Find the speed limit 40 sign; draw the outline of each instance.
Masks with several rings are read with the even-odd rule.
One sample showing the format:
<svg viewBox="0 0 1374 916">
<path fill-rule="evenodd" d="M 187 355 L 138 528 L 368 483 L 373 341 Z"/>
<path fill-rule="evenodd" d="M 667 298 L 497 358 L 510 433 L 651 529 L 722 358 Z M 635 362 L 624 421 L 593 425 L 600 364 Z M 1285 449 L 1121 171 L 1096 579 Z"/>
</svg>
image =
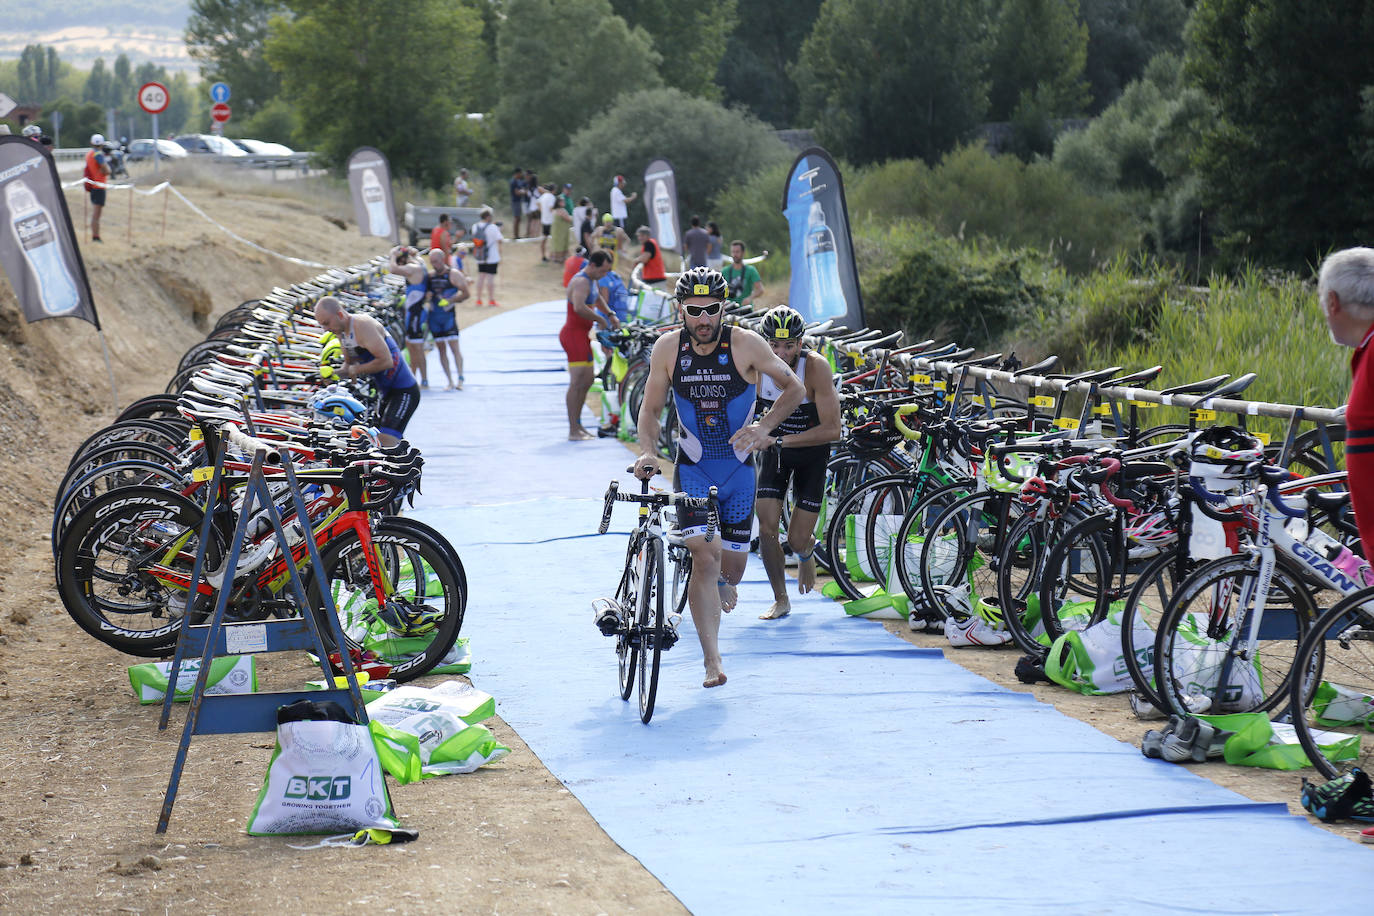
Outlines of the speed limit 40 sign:
<svg viewBox="0 0 1374 916">
<path fill-rule="evenodd" d="M 138 93 L 138 99 L 140 107 L 149 114 L 157 114 L 165 111 L 169 103 L 169 92 L 163 84 L 156 82 L 148 82 L 141 86 Z"/>
</svg>

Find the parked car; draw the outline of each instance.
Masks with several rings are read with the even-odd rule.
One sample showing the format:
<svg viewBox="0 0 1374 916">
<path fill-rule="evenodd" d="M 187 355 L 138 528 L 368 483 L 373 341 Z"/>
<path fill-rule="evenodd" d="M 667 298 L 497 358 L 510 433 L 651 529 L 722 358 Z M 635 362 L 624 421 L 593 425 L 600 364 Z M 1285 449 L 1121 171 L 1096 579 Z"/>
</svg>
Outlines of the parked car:
<svg viewBox="0 0 1374 916">
<path fill-rule="evenodd" d="M 283 144 L 247 138 L 236 138 L 231 141 L 248 154 L 260 156 L 280 156 L 284 157 L 293 155 L 293 150 Z"/>
<path fill-rule="evenodd" d="M 190 134 L 175 137 L 174 141 L 183 147 L 188 153 L 195 154 L 230 156 L 243 156 L 247 154 L 231 142 L 219 136 L 206 134 Z"/>
<path fill-rule="evenodd" d="M 151 139 L 146 138 L 133 140 L 128 147 L 128 160 L 133 161 L 139 161 L 153 158 L 154 143 L 161 158 L 174 159 L 185 158 L 188 154 L 185 148 L 174 141 L 162 139 Z"/>
</svg>

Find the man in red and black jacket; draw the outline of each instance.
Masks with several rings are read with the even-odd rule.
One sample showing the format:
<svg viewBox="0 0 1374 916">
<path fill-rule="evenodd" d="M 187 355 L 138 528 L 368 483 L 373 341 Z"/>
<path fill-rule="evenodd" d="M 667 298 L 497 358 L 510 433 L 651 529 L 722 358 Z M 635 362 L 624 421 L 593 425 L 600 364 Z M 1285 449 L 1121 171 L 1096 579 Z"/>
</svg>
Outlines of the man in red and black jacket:
<svg viewBox="0 0 1374 916">
<path fill-rule="evenodd" d="M 1333 342 L 1355 349 L 1351 362 L 1353 380 L 1346 411 L 1346 464 L 1354 511 L 1367 558 L 1374 545 L 1374 365 L 1369 357 L 1371 340 L 1374 336 L 1374 249 L 1359 247 L 1339 251 L 1327 257 L 1321 266 L 1318 285 L 1319 299 Z"/>
</svg>

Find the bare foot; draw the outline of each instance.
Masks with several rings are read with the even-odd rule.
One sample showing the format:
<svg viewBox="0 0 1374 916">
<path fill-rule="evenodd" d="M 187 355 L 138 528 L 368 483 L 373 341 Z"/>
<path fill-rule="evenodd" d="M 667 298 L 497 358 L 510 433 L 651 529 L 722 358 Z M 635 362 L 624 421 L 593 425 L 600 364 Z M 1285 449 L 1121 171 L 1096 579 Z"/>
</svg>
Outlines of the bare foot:
<svg viewBox="0 0 1374 916">
<path fill-rule="evenodd" d="M 727 681 L 726 675 L 722 672 L 718 672 L 714 675 L 708 675 L 703 682 L 703 688 L 712 688 L 724 685 Z"/>
<path fill-rule="evenodd" d="M 444 391 L 450 391 L 455 390 L 454 385 L 450 380 L 446 385 Z"/>
<path fill-rule="evenodd" d="M 816 564 L 814 555 L 807 559 L 799 562 L 797 570 L 798 589 L 800 594 L 805 594 L 814 589 L 816 578 Z"/>
<path fill-rule="evenodd" d="M 721 601 L 722 611 L 728 613 L 732 611 L 737 603 L 737 591 L 735 586 L 723 581 L 719 581 L 718 586 Z"/>
<path fill-rule="evenodd" d="M 575 431 L 571 432 L 568 438 L 571 441 L 582 441 L 596 438 L 596 436 L 585 429 L 580 427 Z"/>
<path fill-rule="evenodd" d="M 759 615 L 759 619 L 766 620 L 780 619 L 790 615 L 790 603 L 785 599 L 776 601 L 765 613 Z"/>
</svg>

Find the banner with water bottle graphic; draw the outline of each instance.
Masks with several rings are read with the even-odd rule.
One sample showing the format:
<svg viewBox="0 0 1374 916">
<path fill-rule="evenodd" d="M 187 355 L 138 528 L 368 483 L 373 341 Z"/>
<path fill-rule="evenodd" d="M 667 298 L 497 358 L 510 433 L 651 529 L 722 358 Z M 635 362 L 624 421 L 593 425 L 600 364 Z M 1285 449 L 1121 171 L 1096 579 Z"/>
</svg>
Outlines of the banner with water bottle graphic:
<svg viewBox="0 0 1374 916">
<path fill-rule="evenodd" d="M 26 137 L 0 135 L 0 234 L 8 237 L 0 247 L 0 261 L 28 322 L 61 317 L 81 318 L 100 328 L 97 313 L 54 161 L 46 149 Z"/>
<path fill-rule="evenodd" d="M 845 199 L 838 169 L 830 155 L 818 147 L 810 147 L 799 155 L 788 175 L 783 198 L 783 211 L 789 225 L 791 273 L 788 303 L 808 321 L 834 320 L 836 325 L 857 329 L 865 326 L 856 265 L 854 259 Z"/>
<path fill-rule="evenodd" d="M 674 171 L 670 163 L 664 159 L 655 159 L 647 166 L 644 174 L 645 200 L 652 235 L 662 250 L 681 253 L 682 249 Z"/>
<path fill-rule="evenodd" d="M 351 153 L 347 165 L 350 191 L 356 218 L 362 235 L 387 238 L 399 244 L 399 236 L 388 161 L 383 153 L 373 147 L 360 147 Z"/>
</svg>

